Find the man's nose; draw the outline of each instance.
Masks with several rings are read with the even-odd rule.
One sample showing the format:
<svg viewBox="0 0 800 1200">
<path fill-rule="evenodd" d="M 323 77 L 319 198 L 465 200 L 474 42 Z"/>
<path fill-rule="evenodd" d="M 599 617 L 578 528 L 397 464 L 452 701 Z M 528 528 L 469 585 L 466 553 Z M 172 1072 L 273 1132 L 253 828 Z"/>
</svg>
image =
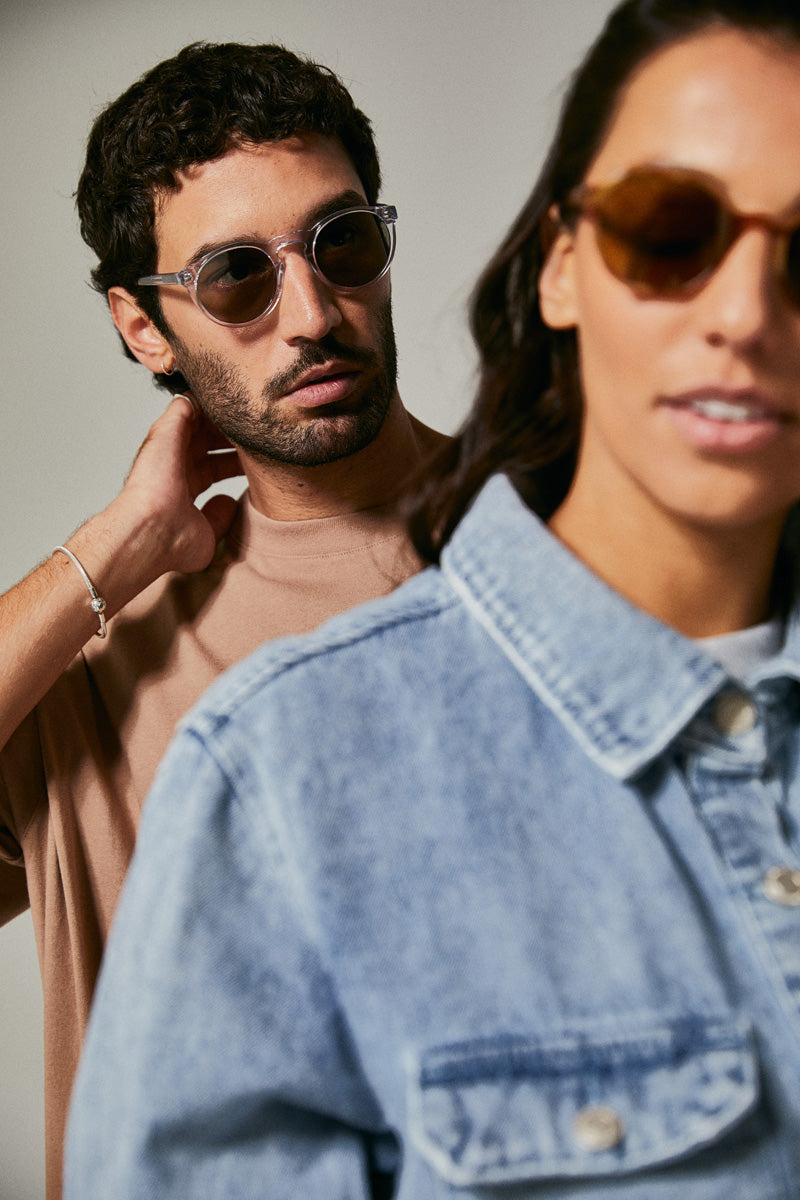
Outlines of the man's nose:
<svg viewBox="0 0 800 1200">
<path fill-rule="evenodd" d="M 283 253 L 283 281 L 278 307 L 278 329 L 283 339 L 289 344 L 310 340 L 317 341 L 341 324 L 343 318 L 339 309 L 335 290 L 316 273 L 307 257 L 303 246 L 293 244 L 286 247 Z"/>
</svg>

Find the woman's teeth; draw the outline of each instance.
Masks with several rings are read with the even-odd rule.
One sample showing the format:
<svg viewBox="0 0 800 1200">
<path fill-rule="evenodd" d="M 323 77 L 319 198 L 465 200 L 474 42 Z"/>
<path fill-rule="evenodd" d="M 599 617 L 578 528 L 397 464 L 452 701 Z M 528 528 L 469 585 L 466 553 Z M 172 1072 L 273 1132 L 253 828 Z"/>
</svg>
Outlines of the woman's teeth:
<svg viewBox="0 0 800 1200">
<path fill-rule="evenodd" d="M 691 403 L 692 410 L 705 417 L 716 421 L 741 422 L 756 419 L 764 416 L 763 412 L 747 404 L 728 401 L 720 399 L 709 399 L 707 400 L 696 400 Z"/>
</svg>

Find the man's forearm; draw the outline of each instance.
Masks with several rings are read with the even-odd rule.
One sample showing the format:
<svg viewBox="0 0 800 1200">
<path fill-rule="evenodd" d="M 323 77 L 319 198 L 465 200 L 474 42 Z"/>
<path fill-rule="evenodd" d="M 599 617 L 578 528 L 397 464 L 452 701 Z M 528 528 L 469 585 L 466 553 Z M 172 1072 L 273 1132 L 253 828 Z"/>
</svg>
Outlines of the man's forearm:
<svg viewBox="0 0 800 1200">
<path fill-rule="evenodd" d="M 205 513 L 195 506 L 196 497 L 213 482 L 241 473 L 234 451 L 220 451 L 220 437 L 183 396 L 173 401 L 153 426 L 118 497 L 104 511 L 90 519 L 63 543 L 80 563 L 99 597 L 104 601 L 103 616 L 106 621 L 165 572 L 202 570 L 211 560 L 217 540 L 229 523 L 235 506 L 230 497 L 215 497 Z M 11 735 L 99 628 L 98 612 L 92 606 L 92 596 L 80 569 L 64 553 L 55 553 L 0 598 L 0 748 Z"/>
</svg>

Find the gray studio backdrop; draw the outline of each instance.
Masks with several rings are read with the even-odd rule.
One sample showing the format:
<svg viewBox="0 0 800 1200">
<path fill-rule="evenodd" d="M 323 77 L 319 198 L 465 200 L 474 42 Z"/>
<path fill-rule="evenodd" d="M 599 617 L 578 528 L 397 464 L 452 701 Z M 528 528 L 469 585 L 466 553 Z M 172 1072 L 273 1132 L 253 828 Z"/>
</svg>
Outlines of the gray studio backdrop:
<svg viewBox="0 0 800 1200">
<path fill-rule="evenodd" d="M 144 435 L 164 403 L 142 367 L 127 362 L 118 347 L 104 303 L 86 284 L 92 259 L 79 237 L 72 199 L 90 122 L 98 110 L 149 67 L 193 40 L 278 41 L 327 64 L 339 72 L 374 123 L 384 171 L 383 199 L 399 209 L 398 246 L 392 277 L 404 403 L 429 424 L 449 432 L 456 427 L 469 404 L 474 361 L 463 313 L 470 286 L 528 192 L 552 128 L 562 85 L 609 10 L 609 0 L 225 0 L 138 0 L 0 0 L 0 141 L 3 167 L 0 335 L 5 396 L 0 414 L 2 543 L 0 586 L 11 585 L 115 494 Z M 0 932 L 2 961 L 0 985 L 0 1200 L 40 1200 L 43 1195 L 41 992 L 30 917 L 22 916 Z"/>
</svg>

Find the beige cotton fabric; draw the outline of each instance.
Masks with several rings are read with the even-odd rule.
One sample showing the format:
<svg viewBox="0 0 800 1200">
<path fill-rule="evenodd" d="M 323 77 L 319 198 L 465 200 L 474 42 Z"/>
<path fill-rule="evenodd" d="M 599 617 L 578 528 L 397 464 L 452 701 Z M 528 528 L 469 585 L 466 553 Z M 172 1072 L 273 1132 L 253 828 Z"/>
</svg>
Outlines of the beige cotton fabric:
<svg viewBox="0 0 800 1200">
<path fill-rule="evenodd" d="M 419 567 L 400 525 L 387 508 L 302 522 L 276 522 L 257 513 L 245 496 L 234 525 L 209 569 L 197 575 L 171 576 L 157 582 L 109 622 L 109 637 L 92 640 L 15 734 L 0 756 L 0 920 L 6 921 L 26 907 L 25 880 L 33 916 L 44 987 L 46 1124 L 48 1200 L 60 1196 L 62 1138 L 69 1096 L 105 940 L 132 852 L 142 804 L 177 722 L 219 674 L 268 639 L 312 629 L 329 616 L 389 591 Z"/>
</svg>

